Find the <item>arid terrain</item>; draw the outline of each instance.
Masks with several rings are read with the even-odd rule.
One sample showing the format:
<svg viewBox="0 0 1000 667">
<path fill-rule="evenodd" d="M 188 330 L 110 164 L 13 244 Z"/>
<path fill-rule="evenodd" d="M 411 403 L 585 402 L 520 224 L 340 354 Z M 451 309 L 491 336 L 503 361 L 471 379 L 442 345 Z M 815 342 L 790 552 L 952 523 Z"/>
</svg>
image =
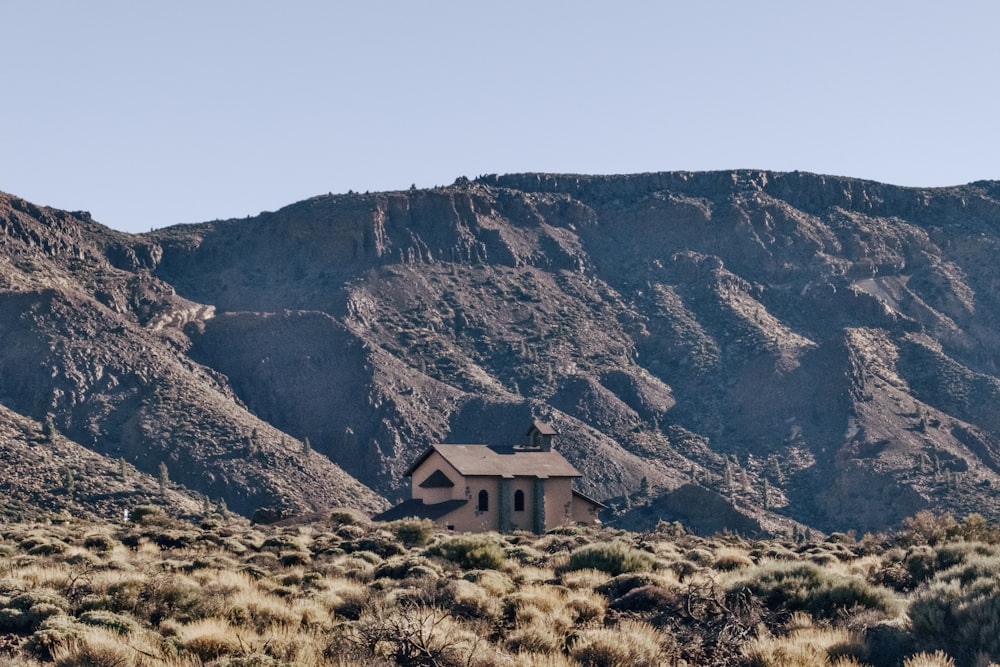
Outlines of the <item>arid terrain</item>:
<svg viewBox="0 0 1000 667">
<path fill-rule="evenodd" d="M 1000 274 L 1000 183 L 986 182 L 939 189 L 915 189 L 813 174 L 739 171 L 618 176 L 520 175 L 486 176 L 428 190 L 320 196 L 254 217 L 177 226 L 133 236 L 107 229 L 85 212 L 58 211 L 0 194 L 0 515 L 17 520 L 55 513 L 107 520 L 138 504 L 155 502 L 182 516 L 222 504 L 245 516 L 276 518 L 344 506 L 372 513 L 405 496 L 407 466 L 430 442 L 516 443 L 533 418 L 548 420 L 561 432 L 556 445 L 581 472 L 580 490 L 610 505 L 605 521 L 641 530 L 675 519 L 703 535 L 729 528 L 747 536 L 885 530 L 923 509 L 1000 519 Z"/>
<path fill-rule="evenodd" d="M 439 532 L 429 520 L 408 519 L 375 525 L 340 512 L 285 525 L 252 526 L 242 518 L 209 509 L 193 523 L 168 517 L 159 506 L 136 506 L 129 522 L 90 522 L 72 519 L 0 524 L 0 664 L 21 667 L 157 667 L 390 667 L 659 667 L 684 665 L 742 667 L 989 667 L 1000 661 L 999 531 L 975 514 L 960 521 L 924 510 L 891 535 L 832 534 L 824 538 L 749 540 L 733 534 L 702 538 L 668 522 L 641 533 L 605 528 L 562 527 L 539 536 L 526 532 L 458 535 Z"/>
</svg>

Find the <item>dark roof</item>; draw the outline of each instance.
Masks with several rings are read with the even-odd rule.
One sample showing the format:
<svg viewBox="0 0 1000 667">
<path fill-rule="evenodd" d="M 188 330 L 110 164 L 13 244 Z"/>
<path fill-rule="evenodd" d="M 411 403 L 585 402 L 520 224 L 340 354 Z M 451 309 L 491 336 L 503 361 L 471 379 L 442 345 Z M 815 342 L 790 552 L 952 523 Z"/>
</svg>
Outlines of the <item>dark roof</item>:
<svg viewBox="0 0 1000 667">
<path fill-rule="evenodd" d="M 468 503 L 468 499 L 455 499 L 425 506 L 422 499 L 410 499 L 382 513 L 371 517 L 376 521 L 391 521 L 412 517 L 435 520 Z"/>
<path fill-rule="evenodd" d="M 536 477 L 540 478 L 557 477 L 581 477 L 580 473 L 558 452 L 482 445 L 438 444 L 427 449 L 406 472 L 406 476 L 411 476 L 414 470 L 422 464 L 432 452 L 437 452 L 463 476 Z"/>
<path fill-rule="evenodd" d="M 437 469 L 421 483 L 418 485 L 422 488 L 445 488 L 454 486 L 454 482 L 449 478 L 439 469 Z"/>
<path fill-rule="evenodd" d="M 539 421 L 534 421 L 532 425 L 526 433 L 530 435 L 534 431 L 536 431 L 543 435 L 558 435 L 557 431 L 550 424 Z"/>
<path fill-rule="evenodd" d="M 597 506 L 598 507 L 603 509 L 607 509 L 607 506 L 600 502 L 580 492 L 573 488 L 572 493 L 573 495 L 580 498 L 585 501 Z"/>
</svg>

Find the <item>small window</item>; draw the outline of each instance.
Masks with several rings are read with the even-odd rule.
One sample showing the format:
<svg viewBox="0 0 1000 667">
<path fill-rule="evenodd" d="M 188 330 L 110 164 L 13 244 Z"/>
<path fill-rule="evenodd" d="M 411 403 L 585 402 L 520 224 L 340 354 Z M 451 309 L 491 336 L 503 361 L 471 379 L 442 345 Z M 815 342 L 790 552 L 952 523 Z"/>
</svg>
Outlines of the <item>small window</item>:
<svg viewBox="0 0 1000 667">
<path fill-rule="evenodd" d="M 478 511 L 483 512 L 488 511 L 489 507 L 489 503 L 488 494 L 486 490 L 481 490 L 478 495 Z"/>
<path fill-rule="evenodd" d="M 514 511 L 523 512 L 525 508 L 525 493 L 521 490 L 517 490 L 514 494 Z"/>
</svg>

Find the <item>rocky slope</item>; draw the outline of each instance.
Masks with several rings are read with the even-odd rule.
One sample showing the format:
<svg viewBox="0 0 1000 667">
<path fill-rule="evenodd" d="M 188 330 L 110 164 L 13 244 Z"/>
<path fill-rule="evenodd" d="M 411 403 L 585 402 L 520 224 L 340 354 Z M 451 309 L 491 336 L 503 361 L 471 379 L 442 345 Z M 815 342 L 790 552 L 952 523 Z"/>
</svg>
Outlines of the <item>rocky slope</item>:
<svg viewBox="0 0 1000 667">
<path fill-rule="evenodd" d="M 248 515 L 261 506 L 291 512 L 346 504 L 373 510 L 405 492 L 401 474 L 421 449 L 433 441 L 507 443 L 517 439 L 533 416 L 553 421 L 562 435 L 557 445 L 584 474 L 581 490 L 616 505 L 618 520 L 633 526 L 681 518 L 705 530 L 882 529 L 925 507 L 1000 518 L 1000 420 L 994 407 L 1000 391 L 1000 271 L 994 268 L 1000 241 L 1000 183 L 920 190 L 802 173 L 720 172 L 597 177 L 529 174 L 485 177 L 431 190 L 318 197 L 246 220 L 219 221 L 132 236 L 110 232 L 82 214 L 41 209 L 10 196 L 0 200 L 0 405 L 40 423 L 50 413 L 59 432 L 101 457 L 122 457 L 151 475 L 164 460 L 183 490 L 219 498 Z"/>
</svg>

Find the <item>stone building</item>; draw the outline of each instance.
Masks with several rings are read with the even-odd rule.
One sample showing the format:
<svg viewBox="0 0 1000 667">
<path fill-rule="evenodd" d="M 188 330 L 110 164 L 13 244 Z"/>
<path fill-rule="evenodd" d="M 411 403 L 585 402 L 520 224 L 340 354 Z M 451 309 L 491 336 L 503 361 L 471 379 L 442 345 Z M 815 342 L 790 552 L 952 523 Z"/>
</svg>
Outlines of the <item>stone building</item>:
<svg viewBox="0 0 1000 667">
<path fill-rule="evenodd" d="M 527 432 L 528 446 L 498 447 L 476 444 L 436 444 L 427 449 L 405 473 L 411 480 L 411 499 L 375 517 L 383 521 L 407 517 L 429 518 L 448 530 L 473 532 L 527 530 L 539 533 L 560 525 L 600 523 L 598 516 L 604 505 L 573 489 L 573 480 L 582 476 L 552 445 L 557 432 L 548 424 L 535 422 Z"/>
</svg>

